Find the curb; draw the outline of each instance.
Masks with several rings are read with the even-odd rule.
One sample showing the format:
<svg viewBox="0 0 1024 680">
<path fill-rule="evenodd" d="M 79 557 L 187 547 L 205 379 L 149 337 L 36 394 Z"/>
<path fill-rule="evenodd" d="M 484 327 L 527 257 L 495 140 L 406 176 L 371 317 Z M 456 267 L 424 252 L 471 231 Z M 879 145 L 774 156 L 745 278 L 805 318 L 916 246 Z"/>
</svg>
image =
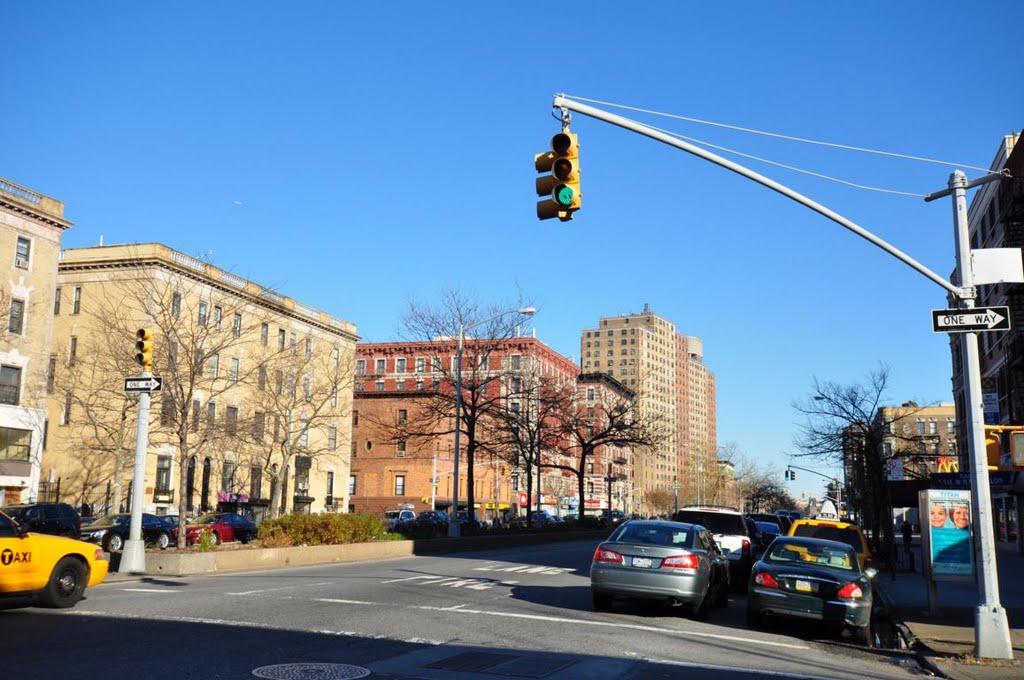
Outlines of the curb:
<svg viewBox="0 0 1024 680">
<path fill-rule="evenodd" d="M 936 663 L 932 657 L 935 652 L 930 648 L 923 641 L 916 637 L 898 614 L 898 609 L 891 597 L 879 581 L 875 586 L 875 590 L 883 604 L 892 624 L 896 628 L 908 651 L 912 653 L 915 659 L 923 668 L 937 677 L 950 678 Z"/>
</svg>

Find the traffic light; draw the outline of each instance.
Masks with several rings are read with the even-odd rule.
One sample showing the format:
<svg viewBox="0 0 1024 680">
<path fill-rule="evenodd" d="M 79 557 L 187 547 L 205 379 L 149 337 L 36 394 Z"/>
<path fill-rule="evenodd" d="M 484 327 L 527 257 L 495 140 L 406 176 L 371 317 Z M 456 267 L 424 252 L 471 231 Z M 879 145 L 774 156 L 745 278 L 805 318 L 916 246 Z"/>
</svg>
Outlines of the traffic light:
<svg viewBox="0 0 1024 680">
<path fill-rule="evenodd" d="M 581 208 L 580 177 L 578 159 L 578 141 L 576 135 L 563 128 L 562 132 L 555 134 L 551 140 L 551 150 L 535 155 L 535 166 L 538 173 L 547 173 L 536 179 L 536 191 L 538 196 L 547 196 L 548 198 L 537 203 L 537 216 L 541 220 L 557 217 L 564 222 L 573 219 L 573 212 Z"/>
<path fill-rule="evenodd" d="M 135 356 L 137 362 L 142 366 L 144 371 L 151 371 L 153 362 L 153 334 L 152 329 L 146 328 L 141 328 L 136 333 L 136 348 L 137 352 Z"/>
<path fill-rule="evenodd" d="M 796 471 L 791 469 L 790 472 L 789 479 L 792 481 L 796 480 L 795 479 L 795 473 Z"/>
</svg>

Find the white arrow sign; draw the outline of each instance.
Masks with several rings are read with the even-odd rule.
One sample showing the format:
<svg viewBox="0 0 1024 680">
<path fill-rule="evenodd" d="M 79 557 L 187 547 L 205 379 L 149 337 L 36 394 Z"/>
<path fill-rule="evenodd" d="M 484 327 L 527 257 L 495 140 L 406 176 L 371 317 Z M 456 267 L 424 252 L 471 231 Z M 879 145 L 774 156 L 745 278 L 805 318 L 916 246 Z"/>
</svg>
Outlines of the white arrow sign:
<svg viewBox="0 0 1024 680">
<path fill-rule="evenodd" d="M 127 392 L 149 392 L 160 391 L 162 386 L 162 379 L 159 377 L 150 377 L 146 378 L 125 378 L 124 383 L 124 390 Z"/>
<path fill-rule="evenodd" d="M 1004 306 L 973 309 L 960 309 L 932 310 L 933 332 L 963 332 L 997 330 L 1010 330 L 1009 308 Z"/>
</svg>

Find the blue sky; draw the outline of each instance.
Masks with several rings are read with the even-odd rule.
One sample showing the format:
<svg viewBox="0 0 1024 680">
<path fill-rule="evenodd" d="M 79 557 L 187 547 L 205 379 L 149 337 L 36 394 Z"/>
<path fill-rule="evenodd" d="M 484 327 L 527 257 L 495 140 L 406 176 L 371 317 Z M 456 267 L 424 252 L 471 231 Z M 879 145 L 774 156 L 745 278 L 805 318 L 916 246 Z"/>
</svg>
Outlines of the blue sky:
<svg viewBox="0 0 1024 680">
<path fill-rule="evenodd" d="M 578 360 L 580 331 L 604 316 L 640 311 L 645 304 L 704 342 L 706 363 L 718 376 L 718 440 L 784 469 L 799 419 L 790 403 L 807 395 L 813 378 L 855 383 L 881 362 L 892 368 L 890 401 L 951 402 L 949 341 L 931 332 L 930 309 L 946 307 L 944 289 L 826 219 L 730 172 L 637 135 L 577 114 L 584 206 L 573 222 L 536 221 L 533 158 L 557 130 L 550 99 L 558 92 L 767 131 L 987 167 L 1001 138 L 1021 126 L 1022 92 L 1012 84 L 1021 59 L 1010 46 L 1014 2 L 712 3 L 251 2 L 83 3 L 9 3 L 0 30 L 5 57 L 4 139 L 0 175 L 65 202 L 71 228 L 64 245 L 160 241 L 354 322 L 367 342 L 393 339 L 411 298 L 433 301 L 444 288 L 466 291 L 486 301 L 514 300 L 519 290 L 540 308 L 534 320 L 539 339 Z M 950 203 L 864 191 L 735 158 L 823 203 L 889 241 L 945 277 L 955 266 Z M 802 145 L 675 120 L 638 116 L 641 120 L 688 136 L 862 184 L 921 194 L 945 188 L 951 167 Z M 804 473 L 792 491 L 817 491 L 821 485 Z"/>
</svg>

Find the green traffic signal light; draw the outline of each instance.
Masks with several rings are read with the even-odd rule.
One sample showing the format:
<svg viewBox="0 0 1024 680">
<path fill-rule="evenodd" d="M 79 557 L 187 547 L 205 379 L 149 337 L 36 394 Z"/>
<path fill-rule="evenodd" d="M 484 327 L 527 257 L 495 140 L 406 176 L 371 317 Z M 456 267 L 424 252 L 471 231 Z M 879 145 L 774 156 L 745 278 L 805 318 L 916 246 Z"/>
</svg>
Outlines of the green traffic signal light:
<svg viewBox="0 0 1024 680">
<path fill-rule="evenodd" d="M 559 205 L 565 207 L 569 207 L 573 205 L 574 192 L 571 186 L 567 185 L 559 185 L 554 192 L 554 198 Z"/>
</svg>

